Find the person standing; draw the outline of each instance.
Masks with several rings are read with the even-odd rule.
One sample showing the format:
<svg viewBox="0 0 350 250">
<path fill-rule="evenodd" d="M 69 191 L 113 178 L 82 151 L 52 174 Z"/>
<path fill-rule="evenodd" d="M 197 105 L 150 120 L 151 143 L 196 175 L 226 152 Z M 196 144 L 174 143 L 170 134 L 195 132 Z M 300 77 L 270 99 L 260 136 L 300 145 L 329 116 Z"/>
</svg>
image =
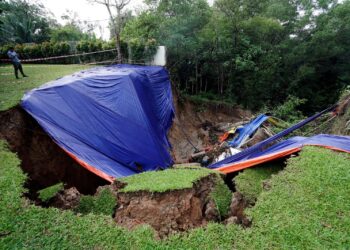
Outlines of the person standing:
<svg viewBox="0 0 350 250">
<path fill-rule="evenodd" d="M 28 77 L 28 76 L 24 74 L 20 59 L 19 59 L 18 55 L 15 51 L 13 47 L 10 47 L 8 52 L 7 53 L 7 54 L 11 61 L 14 67 L 14 70 L 16 78 L 19 79 L 18 74 L 18 70 L 20 71 L 23 77 Z"/>
</svg>

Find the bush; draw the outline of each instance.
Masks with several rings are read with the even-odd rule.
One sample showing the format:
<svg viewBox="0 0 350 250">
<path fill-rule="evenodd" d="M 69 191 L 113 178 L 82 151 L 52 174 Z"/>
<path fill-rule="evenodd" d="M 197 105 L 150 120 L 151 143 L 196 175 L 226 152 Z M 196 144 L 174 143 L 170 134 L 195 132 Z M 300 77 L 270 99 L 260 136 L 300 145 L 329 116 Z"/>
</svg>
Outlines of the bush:
<svg viewBox="0 0 350 250">
<path fill-rule="evenodd" d="M 298 109 L 300 105 L 304 104 L 308 100 L 304 99 L 301 99 L 297 97 L 293 96 L 289 96 L 286 100 L 282 105 L 276 107 L 272 112 L 275 116 L 289 123 L 294 123 L 303 119 L 304 119 L 304 117 L 301 111 L 299 110 Z"/>
</svg>

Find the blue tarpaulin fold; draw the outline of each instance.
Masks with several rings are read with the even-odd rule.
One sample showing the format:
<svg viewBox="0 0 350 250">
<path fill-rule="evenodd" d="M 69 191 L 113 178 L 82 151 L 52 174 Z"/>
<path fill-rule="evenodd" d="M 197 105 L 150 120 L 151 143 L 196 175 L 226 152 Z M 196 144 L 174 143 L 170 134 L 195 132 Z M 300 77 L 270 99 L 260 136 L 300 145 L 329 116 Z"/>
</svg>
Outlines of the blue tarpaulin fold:
<svg viewBox="0 0 350 250">
<path fill-rule="evenodd" d="M 168 73 L 163 67 L 153 66 L 117 65 L 105 67 L 99 67 L 79 72 L 46 84 L 27 93 L 22 99 L 21 105 L 28 113 L 32 115 L 56 143 L 86 168 L 104 178 L 109 180 L 113 178 L 122 177 L 145 171 L 155 170 L 161 168 L 166 168 L 173 163 L 169 152 L 170 144 L 167 137 L 167 133 L 171 126 L 174 115 L 173 101 Z"/>
<path fill-rule="evenodd" d="M 252 136 L 261 125 L 261 124 L 265 122 L 269 117 L 264 114 L 262 114 L 260 115 L 250 122 L 242 127 L 238 128 L 237 127 L 236 133 L 238 133 L 238 136 L 228 143 L 231 147 L 240 147 L 248 138 Z"/>
</svg>

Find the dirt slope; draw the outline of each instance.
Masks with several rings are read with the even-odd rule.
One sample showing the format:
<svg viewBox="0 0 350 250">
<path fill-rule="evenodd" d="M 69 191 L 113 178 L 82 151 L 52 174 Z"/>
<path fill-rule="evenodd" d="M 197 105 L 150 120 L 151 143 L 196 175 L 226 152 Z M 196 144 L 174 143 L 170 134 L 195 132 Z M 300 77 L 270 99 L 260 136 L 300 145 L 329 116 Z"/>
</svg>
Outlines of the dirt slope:
<svg viewBox="0 0 350 250">
<path fill-rule="evenodd" d="M 239 122 L 251 117 L 252 113 L 239 107 L 229 107 L 224 105 L 206 104 L 196 104 L 188 100 L 181 100 L 175 95 L 174 101 L 176 112 L 176 118 L 170 131 L 169 138 L 173 148 L 172 152 L 173 158 L 176 163 L 182 163 L 187 162 L 191 154 L 192 154 L 196 151 L 195 147 L 200 150 L 201 149 L 211 145 L 217 141 L 217 137 L 223 133 L 217 129 L 227 126 L 228 123 L 234 123 Z"/>
</svg>

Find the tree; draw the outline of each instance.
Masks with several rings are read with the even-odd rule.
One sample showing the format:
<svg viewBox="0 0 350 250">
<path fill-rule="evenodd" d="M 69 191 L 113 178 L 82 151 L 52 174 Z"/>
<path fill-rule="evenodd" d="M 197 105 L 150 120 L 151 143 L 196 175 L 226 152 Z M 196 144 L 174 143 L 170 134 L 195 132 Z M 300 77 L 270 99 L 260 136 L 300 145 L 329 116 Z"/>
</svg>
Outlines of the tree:
<svg viewBox="0 0 350 250">
<path fill-rule="evenodd" d="M 109 0 L 87 0 L 90 2 L 100 4 L 105 6 L 108 12 L 110 19 L 110 25 L 112 26 L 112 30 L 113 30 L 116 43 L 117 55 L 117 62 L 120 63 L 122 62 L 122 57 L 123 57 L 121 49 L 121 42 L 120 37 L 122 30 L 123 26 L 125 22 L 123 19 L 123 9 L 129 4 L 131 0 L 113 0 L 115 1 Z M 116 15 L 113 14 L 113 9 L 117 10 L 116 11 Z"/>
<path fill-rule="evenodd" d="M 51 37 L 51 41 L 56 42 L 69 41 L 90 40 L 95 38 L 95 34 L 93 33 L 94 27 L 91 23 L 82 23 L 79 19 L 77 13 L 70 11 L 69 10 L 66 14 L 61 17 L 62 19 L 66 21 L 66 24 L 62 26 L 60 25 L 56 25 L 58 26 L 54 28 L 53 27 L 50 35 Z M 86 30 L 88 31 L 83 31 Z"/>
<path fill-rule="evenodd" d="M 1 29 L 4 34 L 1 38 L 1 43 L 8 42 L 24 43 L 37 42 L 49 41 L 50 27 L 55 21 L 50 18 L 43 5 L 39 4 L 32 4 L 24 0 L 9 0 L 1 3 L 1 7 L 3 11 L 0 15 L 0 19 L 2 23 Z"/>
</svg>

